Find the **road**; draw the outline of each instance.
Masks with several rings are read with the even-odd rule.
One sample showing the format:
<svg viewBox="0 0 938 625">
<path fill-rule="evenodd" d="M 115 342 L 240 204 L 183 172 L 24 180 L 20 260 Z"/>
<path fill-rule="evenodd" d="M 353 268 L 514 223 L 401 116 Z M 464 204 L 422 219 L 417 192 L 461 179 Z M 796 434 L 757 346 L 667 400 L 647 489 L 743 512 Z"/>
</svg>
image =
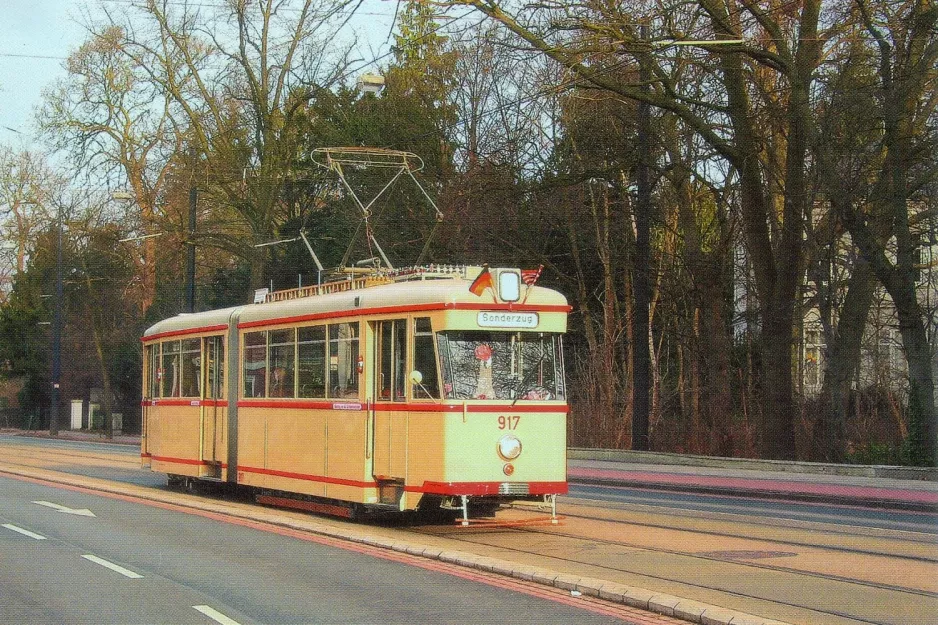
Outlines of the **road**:
<svg viewBox="0 0 938 625">
<path fill-rule="evenodd" d="M 364 526 L 287 511 L 269 512 L 292 523 L 314 523 L 338 532 L 362 532 L 394 546 L 404 541 L 516 563 L 519 567 L 538 567 L 571 576 L 615 582 L 648 594 L 663 593 L 713 606 L 804 625 L 877 623 L 887 625 L 933 624 L 938 621 L 938 516 L 934 511 L 898 510 L 875 507 L 696 494 L 603 484 L 573 483 L 559 510 L 568 518 L 562 527 L 483 528 Z M 166 493 L 164 477 L 138 470 L 137 449 L 18 439 L 0 436 L 0 460 L 64 473 L 131 485 L 143 492 Z M 238 514 L 250 516 L 266 510 L 248 502 L 225 502 L 225 506 L 244 506 Z M 499 520 L 510 521 L 532 515 L 526 509 L 499 512 Z M 218 496 L 206 498 L 208 505 L 219 505 Z"/>
<path fill-rule="evenodd" d="M 597 604 L 589 607 L 558 592 L 552 595 L 537 587 L 517 588 L 460 569 L 366 549 L 349 547 L 261 524 L 224 522 L 218 515 L 200 515 L 167 506 L 156 507 L 121 498 L 106 497 L 25 480 L 0 477 L 0 586 L 3 595 L 0 622 L 21 625 L 36 623 L 172 623 L 176 624 L 219 623 L 491 623 L 504 621 L 538 623 L 625 623 L 614 611 Z"/>
</svg>

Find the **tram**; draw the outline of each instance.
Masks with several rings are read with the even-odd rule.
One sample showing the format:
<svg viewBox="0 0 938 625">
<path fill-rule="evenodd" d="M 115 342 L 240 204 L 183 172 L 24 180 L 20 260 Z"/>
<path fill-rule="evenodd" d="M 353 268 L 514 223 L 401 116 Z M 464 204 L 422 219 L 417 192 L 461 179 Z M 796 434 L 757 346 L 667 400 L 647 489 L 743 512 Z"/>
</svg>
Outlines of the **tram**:
<svg viewBox="0 0 938 625">
<path fill-rule="evenodd" d="M 349 517 L 384 512 L 448 510 L 465 525 L 509 501 L 534 500 L 547 504 L 556 523 L 556 495 L 566 493 L 566 404 L 561 341 L 570 308 L 562 294 L 536 285 L 519 269 L 433 265 L 361 275 L 349 274 L 334 282 L 262 295 L 253 304 L 168 318 L 147 329 L 142 339 L 144 349 L 141 456 L 144 466 L 167 475 L 171 485 L 202 480 L 252 488 L 259 502 Z"/>
</svg>

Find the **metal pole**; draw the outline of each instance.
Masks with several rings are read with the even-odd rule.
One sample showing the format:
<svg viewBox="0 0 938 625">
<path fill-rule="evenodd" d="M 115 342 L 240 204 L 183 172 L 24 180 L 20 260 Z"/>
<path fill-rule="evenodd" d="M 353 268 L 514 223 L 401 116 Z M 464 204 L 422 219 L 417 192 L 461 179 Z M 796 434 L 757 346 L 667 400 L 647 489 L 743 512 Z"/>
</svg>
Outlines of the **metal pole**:
<svg viewBox="0 0 938 625">
<path fill-rule="evenodd" d="M 56 265 L 56 278 L 53 329 L 52 346 L 52 366 L 51 379 L 52 385 L 50 423 L 50 435 L 58 436 L 58 417 L 60 397 L 61 363 L 62 308 L 63 304 L 63 269 L 62 265 L 63 229 L 62 209 L 60 205 L 58 211 L 57 230 Z"/>
<path fill-rule="evenodd" d="M 633 390 L 632 450 L 649 450 L 650 370 L 649 326 L 650 322 L 650 222 L 652 186 L 650 172 L 652 156 L 651 150 L 650 105 L 645 101 L 639 100 L 637 112 L 637 133 L 638 165 L 636 175 L 637 194 L 635 212 L 636 241 L 633 271 L 633 286 L 635 309 L 633 316 Z M 647 54 L 639 58 L 639 76 L 642 92 L 649 92 L 650 75 Z M 641 38 L 647 41 L 648 37 L 647 25 L 641 27 Z"/>
<path fill-rule="evenodd" d="M 195 311 L 195 239 L 198 194 L 196 186 L 191 186 L 189 193 L 189 229 L 187 245 L 187 292 L 186 297 L 187 311 L 191 313 Z"/>
</svg>

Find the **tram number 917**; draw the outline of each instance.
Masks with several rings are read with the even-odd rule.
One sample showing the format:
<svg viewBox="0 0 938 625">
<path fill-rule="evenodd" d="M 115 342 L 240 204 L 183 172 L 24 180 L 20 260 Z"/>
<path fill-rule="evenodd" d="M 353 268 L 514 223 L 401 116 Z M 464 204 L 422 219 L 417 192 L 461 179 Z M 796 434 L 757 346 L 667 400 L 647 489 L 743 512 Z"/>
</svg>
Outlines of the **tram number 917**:
<svg viewBox="0 0 938 625">
<path fill-rule="evenodd" d="M 520 415 L 511 415 L 507 416 L 498 416 L 498 430 L 516 430 L 520 420 Z"/>
</svg>

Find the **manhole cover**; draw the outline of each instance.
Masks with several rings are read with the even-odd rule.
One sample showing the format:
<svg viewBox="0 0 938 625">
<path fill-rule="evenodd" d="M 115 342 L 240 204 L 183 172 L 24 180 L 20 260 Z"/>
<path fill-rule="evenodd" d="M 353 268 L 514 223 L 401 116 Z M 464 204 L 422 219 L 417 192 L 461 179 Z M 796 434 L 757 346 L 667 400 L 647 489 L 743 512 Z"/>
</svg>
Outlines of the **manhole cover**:
<svg viewBox="0 0 938 625">
<path fill-rule="evenodd" d="M 768 551 L 746 550 L 728 550 L 724 551 L 698 552 L 696 555 L 716 559 L 741 560 L 746 560 L 787 557 L 799 555 L 794 552 Z"/>
</svg>

